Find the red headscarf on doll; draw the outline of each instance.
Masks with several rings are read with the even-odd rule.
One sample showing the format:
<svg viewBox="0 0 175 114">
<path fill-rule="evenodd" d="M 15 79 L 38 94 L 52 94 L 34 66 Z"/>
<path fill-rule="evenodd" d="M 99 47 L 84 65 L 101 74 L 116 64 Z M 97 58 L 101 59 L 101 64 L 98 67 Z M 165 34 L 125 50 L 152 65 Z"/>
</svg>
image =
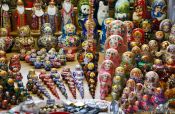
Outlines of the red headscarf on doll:
<svg viewBox="0 0 175 114">
<path fill-rule="evenodd" d="M 143 29 L 139 28 L 135 28 L 137 29 L 134 29 L 132 33 L 132 37 L 131 42 L 133 41 L 133 42 L 137 41 L 134 39 L 137 37 L 142 37 L 140 39 L 140 43 L 143 44 L 144 44 L 145 38 L 144 37 L 144 33 Z"/>
<path fill-rule="evenodd" d="M 142 7 L 143 13 L 142 14 L 142 18 L 146 19 L 145 18 L 147 17 L 146 13 L 147 15 L 147 5 L 145 0 L 136 0 L 134 6 L 137 7 L 139 6 Z"/>
</svg>

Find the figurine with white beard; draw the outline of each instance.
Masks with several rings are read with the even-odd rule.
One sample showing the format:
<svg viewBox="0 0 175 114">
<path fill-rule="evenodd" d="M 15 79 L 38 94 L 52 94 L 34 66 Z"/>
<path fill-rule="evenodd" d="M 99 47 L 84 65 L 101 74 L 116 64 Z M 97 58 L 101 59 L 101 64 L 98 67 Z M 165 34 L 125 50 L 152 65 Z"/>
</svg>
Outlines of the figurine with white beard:
<svg viewBox="0 0 175 114">
<path fill-rule="evenodd" d="M 61 12 L 62 18 L 62 25 L 64 28 L 64 25 L 71 23 L 73 23 L 73 8 L 74 8 L 70 0 L 64 0 L 64 2 L 62 4 L 62 8 Z"/>
<path fill-rule="evenodd" d="M 57 20 L 58 14 L 58 9 L 55 5 L 55 4 L 54 0 L 52 0 L 48 3 L 50 4 L 47 6 L 45 14 L 46 16 L 47 23 L 50 23 L 53 31 L 55 33 L 58 29 L 58 18 Z"/>
<path fill-rule="evenodd" d="M 41 26 L 45 23 L 44 14 L 44 12 L 41 6 L 42 6 L 41 2 L 38 0 L 36 0 L 35 4 L 34 2 L 34 7 L 32 9 L 33 13 L 32 11 L 32 22 L 31 27 L 32 25 L 32 30 L 39 31 L 40 31 Z"/>
<path fill-rule="evenodd" d="M 16 29 L 20 29 L 19 28 L 26 25 L 26 16 L 25 11 L 24 4 L 22 0 L 18 0 L 17 3 L 17 5 L 15 13 L 16 25 Z"/>
<path fill-rule="evenodd" d="M 11 24 L 10 19 L 9 8 L 10 10 L 9 6 L 5 0 L 1 2 L 3 3 L 2 4 L 0 8 L 1 8 L 1 14 L 0 15 L 1 19 L 0 23 L 1 21 L 1 26 L 0 27 L 2 28 L 6 28 L 8 31 L 9 33 L 11 30 Z"/>
</svg>

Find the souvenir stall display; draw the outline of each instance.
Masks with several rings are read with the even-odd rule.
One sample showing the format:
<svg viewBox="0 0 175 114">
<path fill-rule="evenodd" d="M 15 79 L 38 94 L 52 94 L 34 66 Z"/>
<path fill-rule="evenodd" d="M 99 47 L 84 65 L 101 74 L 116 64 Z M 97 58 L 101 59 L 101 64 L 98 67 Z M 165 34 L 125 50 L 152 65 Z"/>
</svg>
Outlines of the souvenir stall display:
<svg viewBox="0 0 175 114">
<path fill-rule="evenodd" d="M 43 114 L 54 114 L 58 113 L 65 114 L 99 114 L 103 113 L 114 114 L 132 114 L 143 113 L 147 114 L 151 113 L 162 114 L 168 113 L 173 114 L 175 107 L 175 42 L 174 1 L 170 0 L 77 0 L 2 0 L 0 3 L 0 88 L 0 113 L 8 113 L 13 114 L 20 113 Z"/>
</svg>

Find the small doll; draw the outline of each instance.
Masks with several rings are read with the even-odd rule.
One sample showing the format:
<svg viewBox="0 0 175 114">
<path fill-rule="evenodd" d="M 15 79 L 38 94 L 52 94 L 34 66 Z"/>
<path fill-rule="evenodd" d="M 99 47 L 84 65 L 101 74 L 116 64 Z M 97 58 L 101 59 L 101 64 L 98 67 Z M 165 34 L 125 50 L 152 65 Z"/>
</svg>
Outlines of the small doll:
<svg viewBox="0 0 175 114">
<path fill-rule="evenodd" d="M 150 95 L 154 94 L 154 91 L 157 86 L 158 88 L 159 82 L 159 77 L 157 73 L 153 71 L 148 71 L 150 72 L 147 72 L 145 76 L 144 87 L 144 92 Z"/>
<path fill-rule="evenodd" d="M 113 85 L 112 88 L 112 93 L 111 91 L 112 99 L 115 100 L 119 100 L 120 97 L 122 92 L 121 93 L 122 88 L 121 85 Z"/>
<path fill-rule="evenodd" d="M 160 45 L 160 51 L 156 53 L 156 57 L 158 57 L 162 59 L 164 62 L 166 60 L 167 56 L 166 57 L 167 52 L 167 48 L 170 44 L 171 43 L 167 41 L 163 41 Z"/>
<path fill-rule="evenodd" d="M 55 36 L 53 36 L 53 31 L 52 27 L 50 23 L 46 23 L 42 25 L 44 26 L 41 27 L 41 32 L 42 34 L 38 40 L 38 45 L 39 47 L 43 47 L 47 49 L 48 50 L 54 47 L 56 47 L 57 43 L 57 40 Z"/>
<path fill-rule="evenodd" d="M 27 50 L 29 50 L 33 48 L 35 43 L 35 41 L 33 37 L 31 35 L 31 31 L 28 25 L 24 26 L 23 26 L 18 29 L 18 37 L 15 38 L 15 46 L 19 49 L 23 49 L 23 48 Z"/>
<path fill-rule="evenodd" d="M 152 69 L 152 61 L 151 63 L 150 59 L 151 61 L 150 56 L 146 55 L 143 55 L 141 58 L 141 60 L 138 64 L 138 68 L 140 68 L 141 69 L 143 73 L 145 73 L 150 70 Z"/>
<path fill-rule="evenodd" d="M 108 48 L 113 48 L 117 50 L 120 54 L 125 52 L 127 49 L 127 45 L 123 38 L 121 36 L 117 35 L 112 35 L 106 40 L 105 45 L 105 50 L 110 49 Z"/>
<path fill-rule="evenodd" d="M 13 40 L 9 35 L 7 28 L 0 28 L 0 50 L 6 51 L 10 49 L 12 45 L 13 41 Z"/>
<path fill-rule="evenodd" d="M 144 91 L 143 92 L 144 88 L 144 87 L 142 83 L 138 83 L 136 84 L 136 88 L 135 92 L 136 90 L 137 100 L 141 101 L 142 99 L 142 98 Z"/>
<path fill-rule="evenodd" d="M 61 63 L 61 65 L 66 65 L 66 57 L 65 50 L 62 48 L 61 48 L 58 53 L 58 55 L 57 55 Z"/>
<path fill-rule="evenodd" d="M 175 44 L 175 24 L 174 24 L 171 29 L 170 35 L 169 38 L 169 42 Z"/>
<path fill-rule="evenodd" d="M 160 44 L 164 39 L 164 32 L 162 31 L 156 31 L 155 34 L 155 40 L 157 40 Z"/>
<path fill-rule="evenodd" d="M 104 72 L 107 72 L 112 75 L 111 76 L 115 75 L 114 74 L 114 69 L 115 71 L 114 67 L 114 63 L 110 60 L 106 60 L 104 61 L 103 62 L 99 71 L 100 74 Z"/>
<path fill-rule="evenodd" d="M 43 64 L 46 71 L 50 71 L 52 67 L 52 65 L 50 61 L 48 60 L 46 60 Z"/>
<path fill-rule="evenodd" d="M 108 94 L 111 90 L 112 83 L 112 79 L 111 75 L 107 72 L 103 72 L 105 73 L 99 74 L 100 88 L 100 97 L 103 101 L 105 98 L 105 96 L 106 98 Z"/>
<path fill-rule="evenodd" d="M 23 61 L 24 61 L 27 54 L 26 55 L 26 50 L 25 49 L 21 49 L 20 52 L 20 60 Z"/>
<path fill-rule="evenodd" d="M 121 59 L 118 53 L 118 51 L 112 48 L 110 48 L 106 50 L 105 55 L 105 60 L 111 60 L 114 64 L 115 69 L 117 67 L 118 67 L 121 61 Z"/>
<path fill-rule="evenodd" d="M 131 51 L 132 52 L 134 53 L 135 57 L 135 61 L 137 65 L 138 65 L 138 64 L 141 60 L 141 51 L 140 47 L 136 46 L 134 46 Z"/>
<path fill-rule="evenodd" d="M 143 20 L 141 24 L 141 28 L 144 30 L 145 36 L 145 41 L 147 42 L 152 39 L 152 34 L 151 36 L 152 28 L 152 23 L 148 20 Z"/>
<path fill-rule="evenodd" d="M 119 68 L 118 66 L 115 70 L 115 75 L 118 76 L 122 77 L 124 80 L 126 78 L 125 74 L 125 70 L 124 67 L 119 66 Z"/>
<path fill-rule="evenodd" d="M 158 30 L 159 29 L 159 25 L 162 20 L 166 18 L 166 11 L 165 13 L 166 2 L 163 0 L 154 0 L 152 3 L 151 18 L 152 16 L 153 22 L 153 26 L 154 24 L 153 28 L 154 30 Z"/>
<path fill-rule="evenodd" d="M 158 52 L 159 46 L 158 42 L 155 40 L 150 40 L 148 44 L 152 55 L 153 57 L 157 56 L 155 54 Z"/>
<path fill-rule="evenodd" d="M 135 91 L 136 84 L 135 80 L 131 79 L 129 79 L 126 83 L 126 87 L 128 87 L 130 91 Z"/>
<path fill-rule="evenodd" d="M 134 11 L 132 17 L 132 18 L 137 28 L 138 27 L 139 27 L 140 24 L 142 20 L 147 18 L 147 13 L 148 15 L 147 10 L 146 0 L 136 0 L 134 5 L 135 5 Z"/>
<path fill-rule="evenodd" d="M 131 43 L 132 35 L 132 31 L 134 28 L 134 23 L 131 21 L 124 21 L 124 25 L 126 29 L 125 36 L 124 40 L 125 38 L 126 41 L 125 42 L 129 43 L 130 41 Z M 126 45 L 129 46 L 128 44 Z"/>
<path fill-rule="evenodd" d="M 69 61 L 74 61 L 75 59 L 75 52 L 74 54 L 72 49 L 69 49 L 66 55 L 66 60 Z"/>
<path fill-rule="evenodd" d="M 132 79 L 137 83 L 143 83 L 143 76 L 142 71 L 138 68 L 133 68 L 130 73 L 130 79 Z"/>
<path fill-rule="evenodd" d="M 132 31 L 132 36 L 130 44 L 130 48 L 134 47 L 135 46 L 140 46 L 144 43 L 145 39 L 144 33 L 143 29 L 139 28 L 137 28 Z"/>
<path fill-rule="evenodd" d="M 107 38 L 107 34 L 106 34 L 109 28 L 109 24 L 113 21 L 115 20 L 112 18 L 107 18 L 103 21 L 102 26 L 102 31 L 100 39 L 101 50 L 104 51 L 104 45 Z"/>
<path fill-rule="evenodd" d="M 159 30 L 163 31 L 165 36 L 165 40 L 169 40 L 170 30 L 171 32 L 172 23 L 170 19 L 165 19 L 163 20 L 162 20 L 161 24 L 160 22 Z"/>
<path fill-rule="evenodd" d="M 129 11 L 130 11 L 129 7 L 130 9 L 130 4 L 128 0 L 118 0 L 115 5 L 115 19 L 125 21 L 123 20 L 128 20 L 130 16 Z"/>
<path fill-rule="evenodd" d="M 40 56 L 36 57 L 36 61 L 34 63 L 35 68 L 38 69 L 42 68 L 43 63 L 42 62 L 40 57 L 38 57 Z"/>
<path fill-rule="evenodd" d="M 150 102 L 149 104 L 149 96 L 146 94 L 142 96 L 141 106 L 141 110 L 142 109 L 146 111 L 148 111 L 150 109 L 149 106 Z"/>
<path fill-rule="evenodd" d="M 161 59 L 155 59 L 154 62 L 152 69 L 157 73 L 158 73 L 159 77 L 161 81 L 165 81 L 165 83 L 168 79 L 169 78 L 165 76 L 167 76 L 165 73 L 165 67 Z"/>
<path fill-rule="evenodd" d="M 133 69 L 135 64 L 134 53 L 128 51 L 124 53 L 123 52 L 122 59 L 121 66 L 125 69 L 126 77 L 129 78 L 129 72 Z"/>
<path fill-rule="evenodd" d="M 83 83 L 85 76 L 84 78 L 84 74 L 82 69 L 80 65 L 76 65 L 75 70 L 73 73 L 73 78 L 79 91 L 82 98 L 84 98 L 84 88 Z"/>
</svg>

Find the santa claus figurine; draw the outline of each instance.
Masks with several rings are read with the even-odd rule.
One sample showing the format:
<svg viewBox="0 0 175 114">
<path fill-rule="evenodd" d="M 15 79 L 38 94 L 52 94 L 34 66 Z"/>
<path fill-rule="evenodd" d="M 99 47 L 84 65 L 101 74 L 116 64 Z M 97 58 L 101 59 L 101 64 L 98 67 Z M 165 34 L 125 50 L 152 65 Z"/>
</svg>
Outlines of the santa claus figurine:
<svg viewBox="0 0 175 114">
<path fill-rule="evenodd" d="M 11 31 L 11 27 L 10 14 L 9 13 L 10 9 L 8 4 L 7 1 L 3 0 L 2 3 L 0 10 L 2 10 L 0 12 L 1 12 L 0 16 L 1 18 L 1 22 L 0 20 L 1 26 L 2 28 L 6 28 L 9 32 Z"/>
<path fill-rule="evenodd" d="M 71 2 L 71 0 L 64 0 L 64 1 L 62 5 L 61 16 L 62 14 L 62 24 L 63 26 L 70 23 L 73 23 L 73 8 L 74 8 Z"/>
<path fill-rule="evenodd" d="M 53 32 L 56 32 L 58 28 L 57 24 L 58 26 L 58 20 L 57 22 L 58 18 L 57 20 L 58 14 L 58 9 L 55 4 L 54 0 L 52 0 L 48 3 L 50 4 L 47 6 L 45 14 L 46 16 L 47 23 L 50 23 L 51 25 L 51 29 L 52 27 Z"/>
<path fill-rule="evenodd" d="M 18 29 L 22 26 L 26 25 L 26 16 L 25 11 L 24 4 L 22 0 L 18 0 L 17 3 L 16 11 L 15 11 L 16 25 L 16 29 Z"/>
<path fill-rule="evenodd" d="M 43 23 L 44 24 L 45 23 L 44 14 L 44 12 L 41 6 L 42 6 L 41 2 L 39 0 L 35 0 L 37 1 L 35 2 L 33 7 L 32 10 L 33 11 L 32 14 L 32 21 L 31 26 L 33 30 L 38 31 L 39 31 Z"/>
</svg>

